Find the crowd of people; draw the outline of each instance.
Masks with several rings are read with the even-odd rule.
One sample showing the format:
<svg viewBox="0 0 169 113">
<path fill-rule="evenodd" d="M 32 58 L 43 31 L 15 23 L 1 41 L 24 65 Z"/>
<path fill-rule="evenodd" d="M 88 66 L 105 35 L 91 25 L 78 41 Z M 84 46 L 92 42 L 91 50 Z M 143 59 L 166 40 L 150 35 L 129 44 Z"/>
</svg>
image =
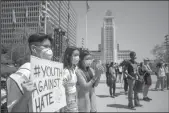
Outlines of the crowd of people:
<svg viewBox="0 0 169 113">
<path fill-rule="evenodd" d="M 169 64 L 163 62 L 159 62 L 156 64 L 156 68 L 152 70 L 149 64 L 150 60 L 147 58 L 145 58 L 143 62 L 138 63 L 137 61 L 136 63 L 136 54 L 135 52 L 131 52 L 130 55 L 130 60 L 125 60 L 118 65 L 117 63 L 111 62 L 110 64 L 106 64 L 106 81 L 107 85 L 109 88 L 110 96 L 113 98 L 117 97 L 116 96 L 115 89 L 116 91 L 116 82 L 119 82 L 124 84 L 124 89 L 126 96 L 128 93 L 128 107 L 131 109 L 135 109 L 135 107 L 139 107 L 143 106 L 141 105 L 139 100 L 138 93 L 143 93 L 143 100 L 146 101 L 151 101 L 152 99 L 148 97 L 148 95 L 149 89 L 152 84 L 151 74 L 152 75 L 156 75 L 157 77 L 157 81 L 154 90 L 158 91 L 159 89 L 160 83 L 161 85 L 161 91 L 164 91 L 164 87 L 165 88 L 169 89 Z M 134 94 L 134 103 L 133 100 L 133 92 Z M 113 88 L 113 92 L 112 94 L 112 90 Z M 122 80 L 123 77 L 123 82 Z"/>
<path fill-rule="evenodd" d="M 143 100 L 148 101 L 152 100 L 148 96 L 149 87 L 152 85 L 151 79 L 151 75 L 153 72 L 150 68 L 148 64 L 149 60 L 144 58 L 144 63 L 139 64 L 135 61 L 136 57 L 136 53 L 131 51 L 130 55 L 131 59 L 127 61 L 123 61 L 122 63 L 118 65 L 114 63 L 106 64 L 106 71 L 105 69 L 101 62 L 97 62 L 94 69 L 93 69 L 91 65 L 93 61 L 92 56 L 89 51 L 82 48 L 72 47 L 74 46 L 68 46 L 64 53 L 63 64 L 64 68 L 63 73 L 63 85 L 65 88 L 66 103 L 67 103 L 65 107 L 55 112 L 97 112 L 96 105 L 96 100 L 95 87 L 97 87 L 100 80 L 102 73 L 106 72 L 107 84 L 110 88 L 110 96 L 114 98 L 116 97 L 116 87 L 117 77 L 119 77 L 118 82 L 122 83 L 124 79 L 124 90 L 127 95 L 128 93 L 128 100 L 129 102 L 128 107 L 134 110 L 134 106 L 142 106 L 139 101 L 138 93 L 143 92 Z M 20 67 L 17 71 L 9 76 L 7 80 L 7 104 L 8 112 L 33 112 L 31 98 L 32 93 L 35 89 L 34 83 L 30 80 L 31 72 L 30 62 L 27 62 Z M 29 37 L 28 41 L 31 54 L 32 55 L 42 59 L 52 60 L 53 56 L 53 52 L 52 45 L 53 39 L 48 35 L 41 33 L 37 34 L 33 34 Z M 159 84 L 161 84 L 161 90 L 164 90 L 164 83 L 165 76 L 169 76 L 167 65 L 163 66 L 160 62 L 157 66 L 157 71 L 153 73 L 155 73 L 158 79 L 155 89 L 157 90 L 159 88 Z M 133 91 L 134 93 L 134 104 L 133 103 Z M 166 87 L 169 87 L 168 83 Z"/>
</svg>

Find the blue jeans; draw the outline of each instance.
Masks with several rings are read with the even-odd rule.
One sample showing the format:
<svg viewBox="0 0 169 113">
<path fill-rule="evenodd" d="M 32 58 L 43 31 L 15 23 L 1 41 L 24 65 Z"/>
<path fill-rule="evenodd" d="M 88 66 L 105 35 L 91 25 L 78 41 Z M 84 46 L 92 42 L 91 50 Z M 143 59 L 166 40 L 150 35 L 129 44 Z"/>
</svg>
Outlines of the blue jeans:
<svg viewBox="0 0 169 113">
<path fill-rule="evenodd" d="M 68 106 L 64 107 L 64 112 L 78 112 L 77 98 L 77 94 L 75 93 L 70 94 L 66 93 L 66 97 L 67 105 Z"/>
<path fill-rule="evenodd" d="M 128 84 L 129 88 L 128 93 L 128 98 L 129 104 L 127 105 L 132 106 L 133 106 L 133 89 L 135 82 L 135 81 L 136 80 L 128 79 Z M 137 104 L 138 106 L 139 102 L 138 92 L 134 91 L 134 102 L 136 106 Z"/>
<path fill-rule="evenodd" d="M 164 87 L 164 77 L 157 77 L 156 88 L 155 86 L 156 89 L 160 87 L 159 86 L 161 83 L 161 88 L 163 91 Z"/>
</svg>

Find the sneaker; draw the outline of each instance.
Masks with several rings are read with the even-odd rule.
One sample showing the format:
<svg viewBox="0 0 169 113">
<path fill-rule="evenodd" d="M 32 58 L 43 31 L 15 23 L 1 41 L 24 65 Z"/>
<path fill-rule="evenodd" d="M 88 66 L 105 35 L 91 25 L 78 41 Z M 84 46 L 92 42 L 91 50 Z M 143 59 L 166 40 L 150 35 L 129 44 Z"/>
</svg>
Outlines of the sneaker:
<svg viewBox="0 0 169 113">
<path fill-rule="evenodd" d="M 144 105 L 139 104 L 135 104 L 135 107 L 142 107 Z"/>
<path fill-rule="evenodd" d="M 134 106 L 129 105 L 128 108 L 132 110 L 136 110 Z"/>
<path fill-rule="evenodd" d="M 148 100 L 153 100 L 151 98 L 147 97 Z"/>
<path fill-rule="evenodd" d="M 117 95 L 115 94 L 112 96 L 117 97 Z"/>
<path fill-rule="evenodd" d="M 151 101 L 146 97 L 144 97 L 143 100 L 146 101 Z"/>
<path fill-rule="evenodd" d="M 157 87 L 156 89 L 155 87 L 154 91 L 158 91 Z"/>
<path fill-rule="evenodd" d="M 111 98 L 114 98 L 114 95 L 110 95 Z"/>
<path fill-rule="evenodd" d="M 112 96 L 110 97 L 115 98 L 115 96 Z"/>
</svg>

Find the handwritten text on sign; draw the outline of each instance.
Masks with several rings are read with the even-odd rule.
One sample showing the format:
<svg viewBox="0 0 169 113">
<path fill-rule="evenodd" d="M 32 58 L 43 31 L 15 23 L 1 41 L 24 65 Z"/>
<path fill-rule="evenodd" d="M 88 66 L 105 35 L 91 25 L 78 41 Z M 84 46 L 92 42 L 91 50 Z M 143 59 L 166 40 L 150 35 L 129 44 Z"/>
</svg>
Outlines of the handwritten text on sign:
<svg viewBox="0 0 169 113">
<path fill-rule="evenodd" d="M 61 63 L 51 61 L 42 59 L 32 56 L 31 57 L 31 79 L 34 83 L 36 87 L 35 91 L 33 92 L 32 97 L 33 112 L 54 112 L 65 106 L 66 104 L 65 90 L 62 84 L 63 78 L 62 72 L 63 70 L 63 64 Z"/>
</svg>

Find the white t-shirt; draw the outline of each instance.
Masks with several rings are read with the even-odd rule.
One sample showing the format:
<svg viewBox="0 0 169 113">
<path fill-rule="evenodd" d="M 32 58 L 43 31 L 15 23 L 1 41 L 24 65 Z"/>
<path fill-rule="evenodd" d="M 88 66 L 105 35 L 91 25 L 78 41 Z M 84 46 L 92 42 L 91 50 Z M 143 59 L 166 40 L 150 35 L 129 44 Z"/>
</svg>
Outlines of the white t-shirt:
<svg viewBox="0 0 169 113">
<path fill-rule="evenodd" d="M 31 72 L 30 69 L 30 63 L 26 63 L 24 64 L 20 67 L 16 73 L 11 74 L 9 78 L 7 80 L 7 93 L 8 91 L 7 99 L 8 97 L 7 101 L 7 104 L 8 112 L 11 112 L 12 109 L 15 104 L 17 103 L 24 93 L 23 88 L 22 90 L 21 84 L 25 81 L 29 80 Z M 32 112 L 31 98 L 27 104 L 28 104 L 28 109 L 24 110 L 27 112 Z"/>
<path fill-rule="evenodd" d="M 76 91 L 77 75 L 76 77 L 75 70 L 73 72 L 67 69 L 64 69 L 63 76 L 64 76 L 65 84 L 66 93 L 75 93 Z"/>
<path fill-rule="evenodd" d="M 164 77 L 165 75 L 165 71 L 163 67 L 161 68 L 159 68 L 159 72 L 158 73 L 160 77 Z"/>
<path fill-rule="evenodd" d="M 165 73 L 169 73 L 169 68 L 167 67 L 169 66 L 165 67 Z"/>
<path fill-rule="evenodd" d="M 119 67 L 119 72 L 122 72 L 122 66 Z"/>
</svg>

